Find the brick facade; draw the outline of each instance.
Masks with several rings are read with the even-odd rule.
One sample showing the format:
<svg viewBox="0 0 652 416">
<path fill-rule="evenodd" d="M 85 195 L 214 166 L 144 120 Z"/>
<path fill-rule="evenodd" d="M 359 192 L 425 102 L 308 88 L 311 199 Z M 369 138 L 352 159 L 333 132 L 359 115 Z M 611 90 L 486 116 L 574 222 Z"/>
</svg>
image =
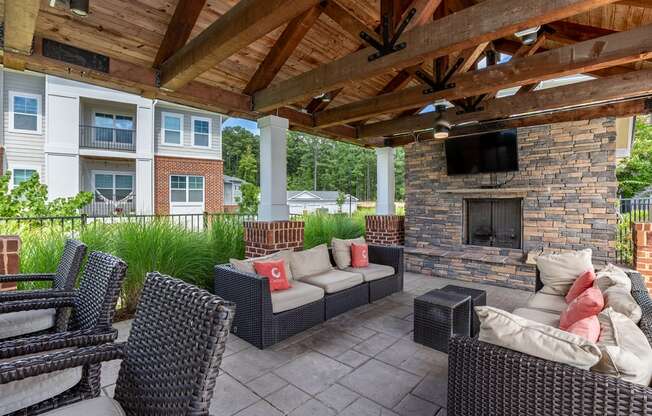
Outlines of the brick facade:
<svg viewBox="0 0 652 416">
<path fill-rule="evenodd" d="M 170 176 L 174 174 L 203 176 L 205 179 L 205 211 L 211 213 L 223 211 L 224 186 L 223 177 L 223 162 L 220 160 L 198 159 L 177 157 L 159 156 L 155 156 L 154 165 L 155 174 L 154 183 L 154 210 L 156 214 L 164 215 L 170 213 Z"/>
<path fill-rule="evenodd" d="M 634 257 L 634 268 L 641 273 L 644 278 L 645 278 L 648 289 L 652 292 L 652 223 L 635 223 L 633 227 Z"/>
<path fill-rule="evenodd" d="M 383 245 L 403 245 L 405 240 L 405 230 L 404 225 L 405 217 L 397 215 L 369 215 L 365 217 L 366 228 L 365 226 L 365 240 L 369 243 Z"/>
<path fill-rule="evenodd" d="M 617 217 L 617 192 L 615 148 L 616 144 L 615 119 L 598 119 L 532 127 L 518 129 L 519 171 L 514 173 L 468 175 L 447 176 L 443 141 L 431 141 L 412 144 L 406 147 L 406 266 L 407 270 L 455 279 L 484 282 L 499 285 L 529 289 L 533 288 L 535 277 L 535 267 L 524 262 L 525 255 L 532 250 L 557 251 L 592 248 L 596 264 L 614 260 Z M 464 217 L 465 199 L 489 198 L 520 198 L 522 202 L 522 250 L 464 245 Z M 499 190 L 481 189 L 488 184 L 504 183 Z"/>
<path fill-rule="evenodd" d="M 298 251 L 303 249 L 304 235 L 304 222 L 300 221 L 274 221 L 270 222 L 258 221 L 248 221 L 244 223 L 245 233 L 244 237 L 245 243 L 245 257 L 250 258 L 264 256 L 282 250 L 291 249 Z"/>
<path fill-rule="evenodd" d="M 13 274 L 18 274 L 20 271 L 20 251 L 21 241 L 19 236 L 0 236 L 0 275 Z M 5 290 L 14 290 L 18 287 L 14 281 L 10 283 L 0 283 L 0 291 Z"/>
</svg>

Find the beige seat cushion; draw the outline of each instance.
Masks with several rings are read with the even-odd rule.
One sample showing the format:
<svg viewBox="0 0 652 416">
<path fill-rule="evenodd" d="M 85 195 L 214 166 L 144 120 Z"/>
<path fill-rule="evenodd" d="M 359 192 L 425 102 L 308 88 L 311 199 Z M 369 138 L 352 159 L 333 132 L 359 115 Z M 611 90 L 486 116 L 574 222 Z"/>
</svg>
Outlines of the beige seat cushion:
<svg viewBox="0 0 652 416">
<path fill-rule="evenodd" d="M 74 404 L 59 408 L 43 414 L 43 416 L 122 416 L 126 415 L 119 403 L 111 398 L 104 396 L 82 401 Z"/>
<path fill-rule="evenodd" d="M 301 280 L 308 276 L 312 276 L 332 270 L 328 248 L 324 243 L 308 250 L 293 252 L 290 257 L 291 268 L 293 273 L 294 279 Z"/>
<path fill-rule="evenodd" d="M 594 282 L 594 286 L 600 289 L 604 293 L 609 287 L 618 287 L 628 292 L 631 292 L 631 280 L 622 269 L 612 264 L 608 264 L 607 266 L 596 273 L 596 281 Z"/>
<path fill-rule="evenodd" d="M 551 361 L 562 363 L 588 370 L 596 364 L 601 358 L 601 353 L 596 344 L 581 337 L 550 326 L 538 323 L 493 307 L 482 306 L 474 308 L 481 322 L 479 340 Z"/>
<path fill-rule="evenodd" d="M 341 269 L 345 269 L 351 266 L 351 243 L 362 244 L 366 243 L 363 237 L 358 238 L 345 240 L 343 239 L 333 238 L 331 242 L 333 253 L 333 257 L 337 267 Z"/>
<path fill-rule="evenodd" d="M 535 322 L 536 322 L 556 328 L 559 328 L 560 320 L 560 314 L 549 311 L 542 310 L 538 309 L 528 308 L 519 308 L 514 310 L 513 314 Z"/>
<path fill-rule="evenodd" d="M 289 280 L 293 280 L 293 274 L 291 269 L 290 258 L 292 250 L 284 250 L 265 256 L 256 258 L 246 259 L 247 260 L 230 259 L 230 263 L 236 270 L 247 273 L 256 274 L 254 266 L 254 262 L 259 261 L 266 261 L 283 259 L 285 261 L 286 275 Z"/>
<path fill-rule="evenodd" d="M 600 322 L 601 332 L 598 345 L 602 352 L 602 358 L 593 369 L 594 371 L 611 375 L 633 383 L 649 386 L 652 379 L 652 348 L 644 334 L 633 321 L 624 315 L 607 308 L 597 316 Z"/>
<path fill-rule="evenodd" d="M 322 288 L 327 293 L 335 293 L 358 285 L 364 282 L 364 278 L 361 274 L 338 270 L 333 270 L 316 275 L 302 278 L 302 282 L 303 282 Z"/>
<path fill-rule="evenodd" d="M 49 329 L 55 326 L 55 321 L 56 309 L 41 309 L 39 310 L 23 311 L 0 314 L 0 339 L 4 339 L 17 336 L 26 335 Z"/>
<path fill-rule="evenodd" d="M 547 294 L 560 295 L 566 295 L 568 291 L 576 279 L 583 273 L 590 270 L 594 270 L 592 263 L 592 249 L 586 249 L 579 251 L 556 254 L 545 254 L 537 257 L 537 267 L 540 273 L 540 278 L 545 287 L 540 291 Z"/>
<path fill-rule="evenodd" d="M 293 281 L 290 289 L 272 292 L 271 295 L 272 307 L 273 313 L 278 313 L 293 309 L 319 300 L 324 297 L 324 290 L 318 287 L 297 281 Z"/>
<path fill-rule="evenodd" d="M 641 308 L 631 294 L 631 292 L 617 285 L 609 287 L 606 291 L 603 292 L 605 303 L 605 309 L 611 307 L 614 311 L 622 314 L 626 316 L 636 324 L 638 324 L 642 316 L 642 312 Z"/>
<path fill-rule="evenodd" d="M 344 270 L 349 272 L 362 274 L 363 278 L 367 282 L 384 278 L 395 274 L 394 268 L 390 266 L 371 263 L 367 267 L 361 268 L 357 268 L 349 267 Z"/>
<path fill-rule="evenodd" d="M 537 292 L 537 293 L 530 297 L 526 305 L 527 308 L 536 309 L 560 313 L 566 309 L 568 305 L 566 304 L 565 297 L 560 295 L 554 295 L 546 294 L 541 292 Z"/>
</svg>

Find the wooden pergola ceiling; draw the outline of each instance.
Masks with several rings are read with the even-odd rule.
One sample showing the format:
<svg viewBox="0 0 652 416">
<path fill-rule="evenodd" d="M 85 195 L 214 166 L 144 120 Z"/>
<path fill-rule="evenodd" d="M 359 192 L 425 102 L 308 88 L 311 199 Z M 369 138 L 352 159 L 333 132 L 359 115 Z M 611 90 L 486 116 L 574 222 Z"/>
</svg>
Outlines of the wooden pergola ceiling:
<svg viewBox="0 0 652 416">
<path fill-rule="evenodd" d="M 434 114 L 416 114 L 425 106 L 443 98 L 456 106 L 445 114 L 455 125 L 453 135 L 494 129 L 500 126 L 524 126 L 597 115 L 625 116 L 650 110 L 643 97 L 651 94 L 652 48 L 652 0 L 191 0 L 91 0 L 90 15 L 84 18 L 72 15 L 60 0 L 52 8 L 49 0 L 0 0 L 4 24 L 3 64 L 9 68 L 34 70 L 251 119 L 274 113 L 289 119 L 292 128 L 365 146 L 403 145 L 432 126 Z M 580 73 L 592 74 L 597 80 L 540 91 L 534 89 L 540 81 Z M 378 51 L 361 40 L 361 31 L 376 42 L 387 44 L 394 36 L 404 48 L 371 61 L 368 57 Z M 532 45 L 524 45 L 513 33 L 540 24 L 539 39 Z M 42 48 L 45 39 L 78 48 L 67 50 L 65 60 Z M 512 55 L 511 61 L 502 64 L 487 58 L 487 68 L 477 69 L 477 64 L 484 56 L 493 57 L 496 51 Z M 87 64 L 89 51 L 109 59 L 107 71 Z M 495 98 L 498 90 L 522 86 L 514 97 Z M 401 23 L 408 15 L 413 16 L 401 34 Z"/>
</svg>

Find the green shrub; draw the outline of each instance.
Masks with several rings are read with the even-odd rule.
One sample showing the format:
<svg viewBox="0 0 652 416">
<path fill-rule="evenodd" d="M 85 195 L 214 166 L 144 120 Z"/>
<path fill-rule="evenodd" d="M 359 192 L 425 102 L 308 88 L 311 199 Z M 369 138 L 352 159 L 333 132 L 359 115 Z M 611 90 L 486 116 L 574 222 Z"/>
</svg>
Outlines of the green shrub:
<svg viewBox="0 0 652 416">
<path fill-rule="evenodd" d="M 330 244 L 333 237 L 345 239 L 357 238 L 364 235 L 365 225 L 363 216 L 349 216 L 345 214 L 312 214 L 302 217 L 305 223 L 304 236 L 304 246 L 306 249 L 314 247 L 321 244 Z"/>
<path fill-rule="evenodd" d="M 211 227 L 210 231 L 212 246 L 212 251 L 216 265 L 226 263 L 232 258 L 243 259 L 245 254 L 244 231 L 244 226 L 238 217 L 225 215 L 215 217 L 211 223 Z"/>
</svg>

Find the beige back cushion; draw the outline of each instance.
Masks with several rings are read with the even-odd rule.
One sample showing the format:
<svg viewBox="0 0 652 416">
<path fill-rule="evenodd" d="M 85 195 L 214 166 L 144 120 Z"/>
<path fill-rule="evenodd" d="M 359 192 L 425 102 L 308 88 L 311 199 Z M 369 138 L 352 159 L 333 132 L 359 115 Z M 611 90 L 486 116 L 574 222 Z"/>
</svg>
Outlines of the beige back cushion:
<svg viewBox="0 0 652 416">
<path fill-rule="evenodd" d="M 484 306 L 475 308 L 481 323 L 479 336 L 479 340 L 551 361 L 562 363 L 587 370 L 594 366 L 601 359 L 601 353 L 596 344 L 578 336 L 547 325 L 532 321 L 496 308 Z"/>
<path fill-rule="evenodd" d="M 310 249 L 292 253 L 290 257 L 290 263 L 294 278 L 297 280 L 307 276 L 311 276 L 332 270 L 328 249 L 327 245 L 323 244 Z"/>
<path fill-rule="evenodd" d="M 544 293 L 556 295 L 566 295 L 575 280 L 583 273 L 590 270 L 594 270 L 591 259 L 592 253 L 591 248 L 579 251 L 556 254 L 546 254 L 537 257 L 537 267 L 539 271 L 541 280 L 545 287 L 541 291 Z"/>
<path fill-rule="evenodd" d="M 598 315 L 601 328 L 601 332 L 598 345 L 602 351 L 602 359 L 593 367 L 594 371 L 611 375 L 633 383 L 649 386 L 652 379 L 652 348 L 644 334 L 633 321 L 624 315 L 616 312 L 611 308 L 607 308 Z"/>
<path fill-rule="evenodd" d="M 363 237 L 358 238 L 345 240 L 343 239 L 333 238 L 331 242 L 333 253 L 333 257 L 336 264 L 339 269 L 345 269 L 351 266 L 351 243 L 360 244 L 366 243 Z"/>
<path fill-rule="evenodd" d="M 603 293 L 605 301 L 605 308 L 611 307 L 614 311 L 624 315 L 631 319 L 635 324 L 639 323 L 642 317 L 642 312 L 641 308 L 631 294 L 631 292 L 617 286 L 613 286 L 604 291 Z"/>
<path fill-rule="evenodd" d="M 618 287 L 628 292 L 631 292 L 631 280 L 622 269 L 612 264 L 608 264 L 607 266 L 596 273 L 596 280 L 593 286 L 600 289 L 603 293 L 611 287 Z"/>
<path fill-rule="evenodd" d="M 280 259 L 284 260 L 284 263 L 286 271 L 286 275 L 289 280 L 293 280 L 294 278 L 291 268 L 290 258 L 293 250 L 284 250 L 265 256 L 256 258 L 246 259 L 247 260 L 230 259 L 230 263 L 232 267 L 239 271 L 247 273 L 256 274 L 254 266 L 254 262 L 259 261 L 279 260 Z"/>
</svg>

